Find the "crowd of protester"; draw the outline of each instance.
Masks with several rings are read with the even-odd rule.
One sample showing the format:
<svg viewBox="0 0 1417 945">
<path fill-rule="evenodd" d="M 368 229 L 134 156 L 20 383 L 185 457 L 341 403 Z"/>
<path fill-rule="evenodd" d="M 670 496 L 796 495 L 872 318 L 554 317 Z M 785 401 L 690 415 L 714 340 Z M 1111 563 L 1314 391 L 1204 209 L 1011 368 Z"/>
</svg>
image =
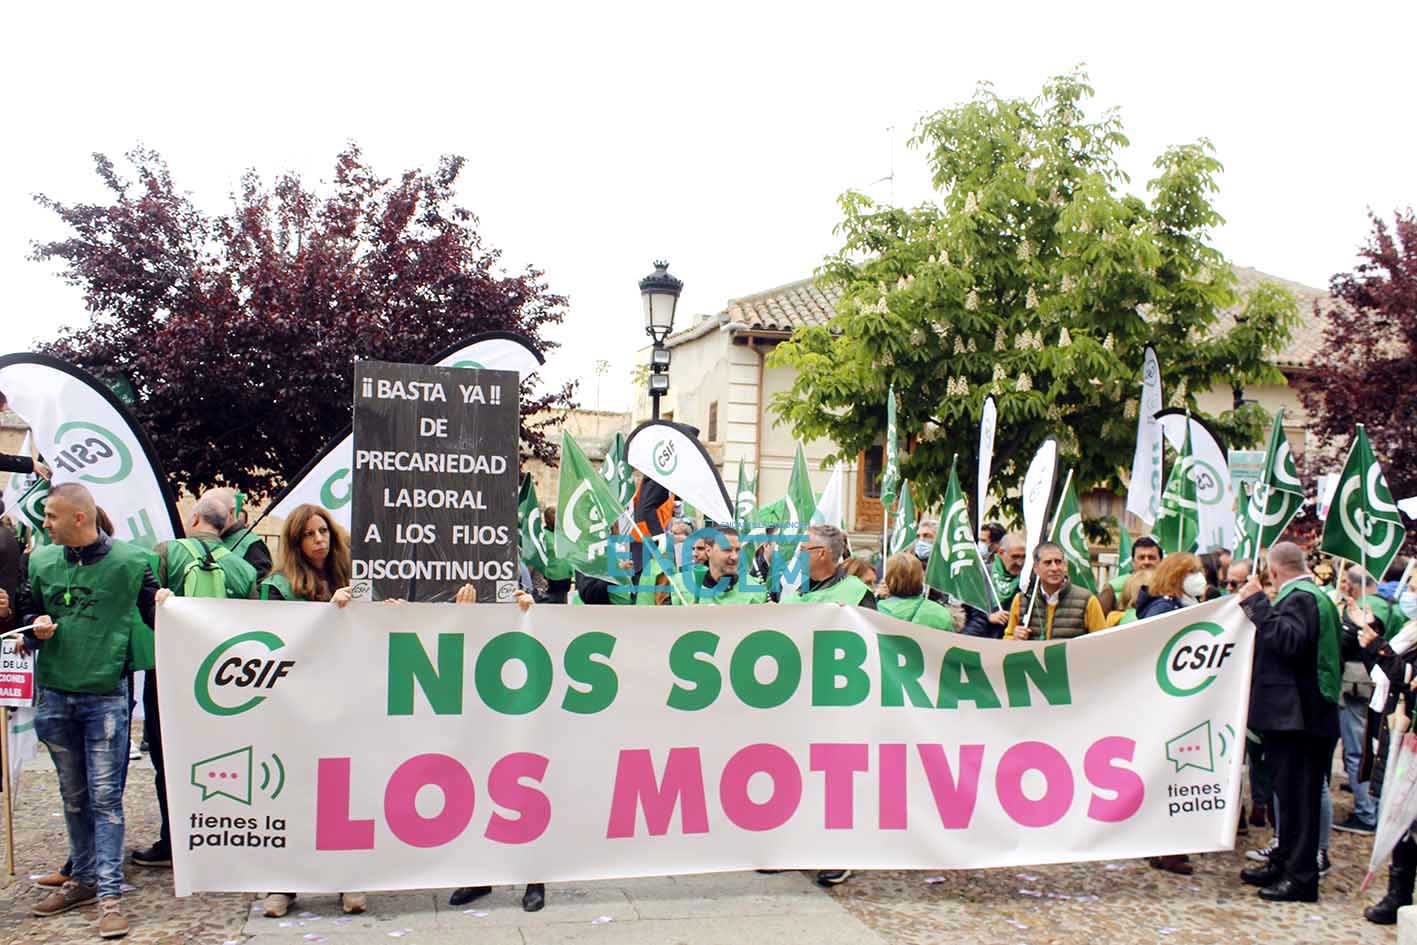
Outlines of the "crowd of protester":
<svg viewBox="0 0 1417 945">
<path fill-rule="evenodd" d="M 1267 901 L 1315 901 L 1329 866 L 1328 831 L 1374 832 L 1390 717 L 1410 716 L 1417 633 L 1417 592 L 1398 581 L 1406 562 L 1400 559 L 1379 585 L 1357 567 L 1341 571 L 1333 587 L 1320 586 L 1299 546 L 1282 541 L 1266 551 L 1261 569 L 1222 550 L 1166 555 L 1150 536 L 1135 539 L 1130 573 L 1114 576 L 1096 593 L 1072 579 L 1062 547 L 1046 540 L 1032 549 L 1032 588 L 1019 587 L 1028 551 L 1024 537 L 991 522 L 980 528 L 979 543 L 999 607 L 985 611 L 947 599 L 924 583 L 936 521 L 922 520 L 915 545 L 881 560 L 851 554 L 846 534 L 830 525 L 812 525 L 786 551 L 805 556 L 805 573 L 790 581 L 775 567 L 772 535 L 745 555 L 742 537 L 732 526 L 717 527 L 709 538 L 682 519 L 670 521 L 654 542 L 670 553 L 692 539 L 677 582 L 662 570 L 662 555 L 640 554 L 637 580 L 621 584 L 553 562 L 544 573 L 524 573 L 518 604 L 667 606 L 834 602 L 862 607 L 939 631 L 1022 641 L 1070 639 L 1234 595 L 1257 628 L 1248 735 L 1249 808 L 1241 813 L 1241 831 L 1273 825 L 1273 841 L 1246 854 L 1253 864 L 1240 874 Z M 65 483 L 50 489 L 43 517 L 49 543 L 23 550 L 8 527 L 0 530 L 0 621 L 8 627 L 26 625 L 22 647 L 38 652 L 36 730 L 57 768 L 69 841 L 68 862 L 37 882 L 51 890 L 31 910 L 45 917 L 97 902 L 101 938 L 122 937 L 130 927 L 122 906 L 125 791 L 131 744 L 135 672 L 146 671 L 142 695 L 146 747 L 153 767 L 160 828 L 155 841 L 128 854 L 136 868 L 171 868 L 171 839 L 152 641 L 156 611 L 171 596 L 213 596 L 347 605 L 350 601 L 350 539 L 325 508 L 303 504 L 285 520 L 277 557 L 242 519 L 232 492 L 216 488 L 197 497 L 182 538 L 149 550 L 115 539 L 85 486 Z M 1411 903 L 1417 868 L 1417 842 L 1406 836 L 1392 855 L 1388 893 L 1364 914 L 1374 923 L 1395 923 L 1397 908 Z M 1334 824 L 1328 778 L 1340 738 L 1346 789 L 1354 794 L 1352 815 Z M 285 916 L 299 893 L 270 892 L 261 906 L 268 917 Z M 1184 854 L 1150 859 L 1156 869 L 1188 876 L 1194 867 Z M 453 891 L 449 903 L 460 906 L 490 892 L 487 886 L 466 886 Z M 529 884 L 522 899 L 528 912 L 546 905 L 545 885 Z M 339 898 L 347 914 L 367 909 L 365 893 L 347 890 Z M 850 869 L 825 869 L 815 877 L 827 887 L 847 881 Z M 1394 683 L 1374 708 L 1375 666 Z M 457 603 L 477 602 L 470 584 L 457 592 Z M 544 527 L 554 533 L 555 511 L 547 509 Z"/>
</svg>

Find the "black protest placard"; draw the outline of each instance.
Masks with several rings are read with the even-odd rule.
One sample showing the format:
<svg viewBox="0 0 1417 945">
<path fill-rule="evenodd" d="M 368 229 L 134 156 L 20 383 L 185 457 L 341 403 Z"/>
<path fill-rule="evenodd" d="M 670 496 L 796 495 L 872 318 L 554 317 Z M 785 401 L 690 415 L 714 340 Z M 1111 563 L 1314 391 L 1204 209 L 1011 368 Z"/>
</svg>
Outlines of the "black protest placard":
<svg viewBox="0 0 1417 945">
<path fill-rule="evenodd" d="M 478 601 L 511 601 L 518 583 L 517 524 L 519 407 L 519 378 L 516 372 L 367 361 L 355 364 L 352 529 L 353 582 L 355 597 L 396 598 L 424 601 L 450 601 L 465 582 L 476 586 Z"/>
</svg>

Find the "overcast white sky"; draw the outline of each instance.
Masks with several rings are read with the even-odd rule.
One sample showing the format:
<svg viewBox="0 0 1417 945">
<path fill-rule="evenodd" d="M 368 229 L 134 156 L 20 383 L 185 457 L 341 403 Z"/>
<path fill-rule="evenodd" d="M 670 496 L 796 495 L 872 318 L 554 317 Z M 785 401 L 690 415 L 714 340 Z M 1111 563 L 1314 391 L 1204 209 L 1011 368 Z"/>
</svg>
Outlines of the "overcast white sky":
<svg viewBox="0 0 1417 945">
<path fill-rule="evenodd" d="M 644 339 L 636 283 L 662 255 L 685 283 L 678 324 L 740 296 L 806 277 L 835 245 L 836 196 L 851 186 L 888 199 L 891 184 L 870 185 L 894 168 L 896 202 L 916 203 L 930 196 L 923 158 L 903 143 L 921 114 L 967 99 L 980 79 L 1009 95 L 1035 95 L 1045 78 L 1085 61 L 1097 90 L 1096 109 L 1119 105 L 1133 144 L 1126 163 L 1139 192 L 1163 146 L 1209 136 L 1226 168 L 1218 203 L 1228 222 L 1215 239 L 1234 261 L 1317 287 L 1352 264 L 1372 207 L 1382 213 L 1417 202 L 1417 138 L 1410 69 L 1417 3 L 959 4 L 759 3 L 672 4 L 147 4 L 142 13 L 118 5 L 10 4 L 3 18 L 7 145 L 0 154 L 0 322 L 6 350 L 21 350 L 86 317 L 79 294 L 56 279 L 54 268 L 26 260 L 31 241 L 63 235 L 55 219 L 31 202 L 36 191 L 67 200 L 101 198 L 89 153 L 120 154 L 138 142 L 164 153 L 180 186 L 217 213 L 246 167 L 327 180 L 337 150 L 354 138 L 386 177 L 453 152 L 469 158 L 459 192 L 511 269 L 534 263 L 572 303 L 547 375 L 584 378 L 583 405 L 596 407 L 595 360 L 612 362 L 598 399 L 605 409 L 629 407 L 629 370 Z"/>
</svg>

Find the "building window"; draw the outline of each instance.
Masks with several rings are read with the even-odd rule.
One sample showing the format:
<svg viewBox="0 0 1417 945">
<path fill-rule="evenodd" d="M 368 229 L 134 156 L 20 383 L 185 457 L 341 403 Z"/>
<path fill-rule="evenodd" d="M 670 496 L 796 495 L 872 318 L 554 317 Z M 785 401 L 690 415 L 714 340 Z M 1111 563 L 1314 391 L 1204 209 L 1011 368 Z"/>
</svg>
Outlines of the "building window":
<svg viewBox="0 0 1417 945">
<path fill-rule="evenodd" d="M 707 427 L 708 431 L 707 438 L 708 442 L 718 442 L 718 401 L 710 402 Z"/>
<path fill-rule="evenodd" d="M 883 445 L 874 445 L 864 451 L 864 476 L 865 482 L 864 493 L 866 497 L 879 500 L 881 492 L 881 482 L 883 470 Z"/>
</svg>

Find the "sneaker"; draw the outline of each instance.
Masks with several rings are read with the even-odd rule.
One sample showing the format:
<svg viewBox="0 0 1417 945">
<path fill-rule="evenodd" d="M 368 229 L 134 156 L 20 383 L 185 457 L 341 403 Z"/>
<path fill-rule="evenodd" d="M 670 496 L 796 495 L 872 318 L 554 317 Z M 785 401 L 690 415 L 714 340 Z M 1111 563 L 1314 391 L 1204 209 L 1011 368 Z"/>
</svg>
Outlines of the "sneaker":
<svg viewBox="0 0 1417 945">
<path fill-rule="evenodd" d="M 294 894 L 272 893 L 267 895 L 263 901 L 263 916 L 271 918 L 279 918 L 285 916 L 295 899 Z"/>
<path fill-rule="evenodd" d="M 72 878 L 58 870 L 57 870 L 35 880 L 36 885 L 43 887 L 61 887 Z"/>
<path fill-rule="evenodd" d="M 340 902 L 342 910 L 345 914 L 359 914 L 365 912 L 367 907 L 365 894 L 361 892 L 346 892 L 340 894 Z"/>
<path fill-rule="evenodd" d="M 1344 832 L 1358 834 L 1371 835 L 1375 834 L 1375 825 L 1363 822 L 1354 814 L 1350 814 L 1347 818 L 1332 825 L 1333 829 Z"/>
<path fill-rule="evenodd" d="M 159 868 L 171 868 L 171 849 L 159 842 L 145 849 L 134 850 L 131 855 L 131 859 L 134 865 L 142 867 Z"/>
<path fill-rule="evenodd" d="M 1332 865 L 1327 849 L 1320 849 L 1317 858 L 1318 874 L 1321 878 L 1325 876 L 1330 872 Z"/>
<path fill-rule="evenodd" d="M 1248 850 L 1245 855 L 1247 859 L 1258 862 L 1266 861 L 1271 858 L 1278 849 L 1278 841 L 1276 837 L 1263 847 L 1256 849 Z"/>
<path fill-rule="evenodd" d="M 32 914 L 41 917 L 53 916 L 78 907 L 94 903 L 98 899 L 96 886 L 70 879 L 32 908 Z"/>
<path fill-rule="evenodd" d="M 839 885 L 845 882 L 852 874 L 852 870 L 847 869 L 843 870 L 822 870 L 817 872 L 816 879 L 817 884 L 826 887 Z"/>
<path fill-rule="evenodd" d="M 142 753 L 139 747 L 130 742 L 130 749 L 129 760 L 140 760 L 142 756 Z"/>
<path fill-rule="evenodd" d="M 98 928 L 99 936 L 104 939 L 114 939 L 126 936 L 129 931 L 128 921 L 121 911 L 121 896 L 105 896 L 100 901 L 100 918 Z"/>
</svg>

